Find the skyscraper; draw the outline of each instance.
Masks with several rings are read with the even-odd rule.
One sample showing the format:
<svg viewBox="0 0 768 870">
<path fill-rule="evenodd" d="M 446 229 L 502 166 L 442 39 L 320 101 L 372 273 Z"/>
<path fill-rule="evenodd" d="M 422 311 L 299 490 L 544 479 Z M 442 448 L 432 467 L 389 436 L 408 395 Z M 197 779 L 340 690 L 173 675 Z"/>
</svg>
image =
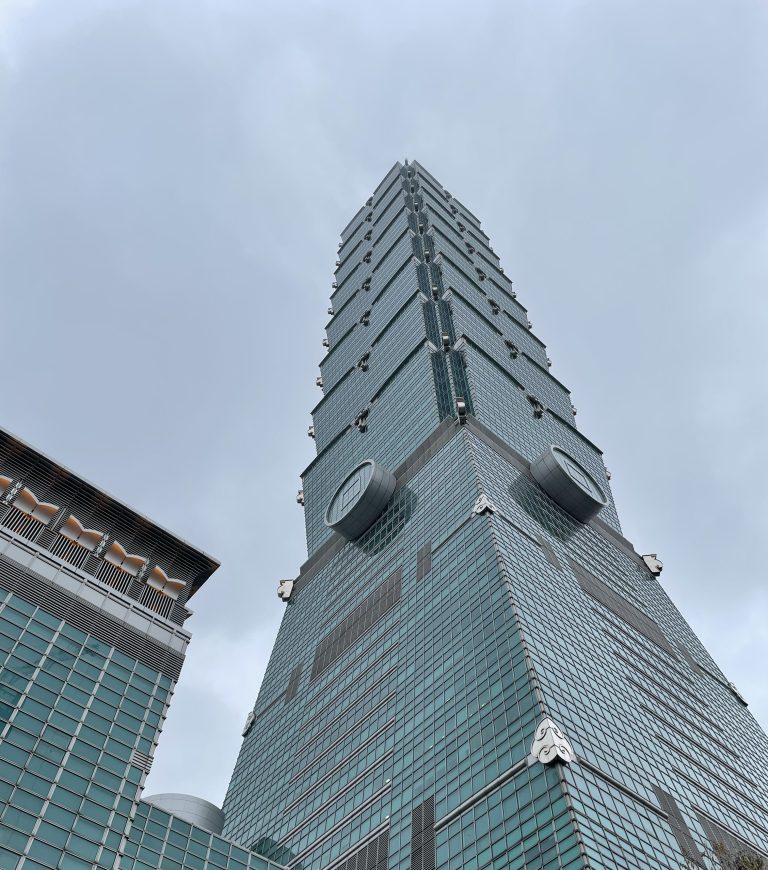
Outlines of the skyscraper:
<svg viewBox="0 0 768 870">
<path fill-rule="evenodd" d="M 316 405 L 310 430 L 318 454 L 302 475 L 308 558 L 296 577 L 279 584 L 286 611 L 224 802 L 224 834 L 296 870 L 430 870 L 434 868 L 681 868 L 687 862 L 706 867 L 715 845 L 768 855 L 768 742 L 740 697 L 670 601 L 658 578 L 661 566 L 654 556 L 640 556 L 622 534 L 600 449 L 576 427 L 569 391 L 551 371 L 547 354 L 477 219 L 418 163 L 395 164 L 342 233 Z"/>
<path fill-rule="evenodd" d="M 6 432 L 0 431 L 0 870 L 93 870 L 149 870 L 207 866 L 238 870 L 270 870 L 272 863 L 220 837 L 218 811 L 207 802 L 184 796 L 157 796 L 150 805 L 139 800 L 191 635 L 183 626 L 189 612 L 185 605 L 218 566 L 217 562 Z"/>
</svg>

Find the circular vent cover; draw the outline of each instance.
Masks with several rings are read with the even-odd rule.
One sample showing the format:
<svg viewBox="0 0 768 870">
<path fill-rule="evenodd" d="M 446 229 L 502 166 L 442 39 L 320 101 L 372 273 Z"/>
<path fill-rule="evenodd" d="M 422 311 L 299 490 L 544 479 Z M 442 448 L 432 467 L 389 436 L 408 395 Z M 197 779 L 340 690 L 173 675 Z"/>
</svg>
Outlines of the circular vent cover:
<svg viewBox="0 0 768 870">
<path fill-rule="evenodd" d="M 358 537 L 370 527 L 380 515 L 394 492 L 396 481 L 394 475 L 372 460 L 367 460 L 359 465 L 344 479 L 331 500 L 325 514 L 325 524 L 348 540 L 352 540 Z"/>
<path fill-rule="evenodd" d="M 534 478 L 550 497 L 575 518 L 585 523 L 597 514 L 608 502 L 604 493 L 589 473 L 572 457 L 559 447 L 551 446 L 536 460 L 531 465 L 531 472 Z"/>
</svg>

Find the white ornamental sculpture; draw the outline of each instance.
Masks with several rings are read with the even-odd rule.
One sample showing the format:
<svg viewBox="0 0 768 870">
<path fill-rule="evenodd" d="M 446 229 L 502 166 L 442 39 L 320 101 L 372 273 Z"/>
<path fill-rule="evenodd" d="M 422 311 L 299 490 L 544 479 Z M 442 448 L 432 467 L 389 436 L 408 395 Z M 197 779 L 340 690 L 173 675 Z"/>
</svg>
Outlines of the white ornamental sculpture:
<svg viewBox="0 0 768 870">
<path fill-rule="evenodd" d="M 539 725 L 535 733 L 531 748 L 531 755 L 544 764 L 550 764 L 556 761 L 561 761 L 568 764 L 575 758 L 575 754 L 570 743 L 563 733 L 551 718 L 544 718 Z"/>
<path fill-rule="evenodd" d="M 290 598 L 293 591 L 294 583 L 296 581 L 288 580 L 281 580 L 277 588 L 277 592 L 278 596 L 282 601 L 287 602 Z"/>
<path fill-rule="evenodd" d="M 480 494 L 473 506 L 473 512 L 479 515 L 487 512 L 494 513 L 496 509 L 495 506 L 485 494 Z"/>
</svg>

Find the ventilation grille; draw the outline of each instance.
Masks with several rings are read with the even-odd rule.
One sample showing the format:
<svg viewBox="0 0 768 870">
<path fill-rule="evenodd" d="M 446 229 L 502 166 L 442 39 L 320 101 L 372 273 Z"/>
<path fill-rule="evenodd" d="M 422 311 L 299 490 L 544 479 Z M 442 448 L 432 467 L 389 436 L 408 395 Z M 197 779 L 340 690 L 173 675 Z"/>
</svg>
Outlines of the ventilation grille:
<svg viewBox="0 0 768 870">
<path fill-rule="evenodd" d="M 713 848 L 725 848 L 727 852 L 734 856 L 746 855 L 750 857 L 764 861 L 768 856 L 744 840 L 731 833 L 701 812 L 697 811 L 697 816 Z"/>
<path fill-rule="evenodd" d="M 42 523 L 29 515 L 13 507 L 4 515 L 3 523 L 10 531 L 31 541 L 36 541 L 38 537 L 45 527 Z"/>
<path fill-rule="evenodd" d="M 411 870 L 435 870 L 436 862 L 435 837 L 434 829 L 435 819 L 435 813 L 434 796 L 426 799 L 413 809 L 411 817 L 411 861 L 410 866 Z"/>
<path fill-rule="evenodd" d="M 582 590 L 603 605 L 616 616 L 666 652 L 676 658 L 675 651 L 656 622 L 604 583 L 591 575 L 579 564 L 571 560 L 571 565 L 576 575 Z"/>
<path fill-rule="evenodd" d="M 286 703 L 290 701 L 296 696 L 299 686 L 302 668 L 302 665 L 297 665 L 291 673 L 286 691 L 285 692 L 285 701 Z"/>
<path fill-rule="evenodd" d="M 361 638 L 390 610 L 399 602 L 401 590 L 401 570 L 398 569 L 369 595 L 334 629 L 317 645 L 312 669 L 311 680 L 316 679 Z"/>
<path fill-rule="evenodd" d="M 152 766 L 152 757 L 148 754 L 140 752 L 134 749 L 129 763 L 134 766 L 142 770 L 145 774 L 149 774 Z"/>
<path fill-rule="evenodd" d="M 51 553 L 61 559 L 78 568 L 83 569 L 91 551 L 62 536 L 57 536 L 49 548 Z"/>
<path fill-rule="evenodd" d="M 683 817 L 675 800 L 672 796 L 658 786 L 652 786 L 662 810 L 667 813 L 670 827 L 684 857 L 702 867 L 702 856 Z"/>
<path fill-rule="evenodd" d="M 30 582 L 30 574 L 24 572 L 0 557 L 0 583 L 2 587 L 18 595 L 25 600 L 127 655 L 164 674 L 173 680 L 177 680 L 183 663 L 183 657 L 135 631 L 129 626 L 92 607 L 82 600 L 74 598 L 58 587 L 48 583 L 39 574 L 34 574 L 34 582 Z"/>
<path fill-rule="evenodd" d="M 123 594 L 129 594 L 133 580 L 132 576 L 122 570 L 117 566 L 107 562 L 102 562 L 99 567 L 95 575 L 98 580 L 116 589 Z"/>
<path fill-rule="evenodd" d="M 340 864 L 334 865 L 333 870 L 387 870 L 388 856 L 389 830 L 387 829 L 345 859 Z"/>
<path fill-rule="evenodd" d="M 166 618 L 170 618 L 175 602 L 173 599 L 150 587 L 144 586 L 141 591 L 140 600 L 140 604 L 150 609 Z"/>
</svg>

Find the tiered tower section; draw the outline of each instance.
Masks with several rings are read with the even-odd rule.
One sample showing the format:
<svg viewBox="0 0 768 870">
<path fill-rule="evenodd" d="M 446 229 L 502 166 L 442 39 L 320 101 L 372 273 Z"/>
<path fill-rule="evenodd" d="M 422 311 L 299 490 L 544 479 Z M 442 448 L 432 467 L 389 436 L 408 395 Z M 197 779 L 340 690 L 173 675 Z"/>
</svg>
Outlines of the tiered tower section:
<svg viewBox="0 0 768 870">
<path fill-rule="evenodd" d="M 327 326 L 328 353 L 320 365 L 323 397 L 312 413 L 318 456 L 303 475 L 309 557 L 332 538 L 322 518 L 340 474 L 353 462 L 371 456 L 393 469 L 443 420 L 457 415 L 456 399 L 462 398 L 469 413 L 532 462 L 548 444 L 561 443 L 609 490 L 600 450 L 578 431 L 568 389 L 552 375 L 545 345 L 535 335 L 528 317 L 476 217 L 416 162 L 406 166 L 397 163 L 343 232 L 331 301 L 333 314 Z M 612 503 L 600 518 L 620 531 Z"/>
<path fill-rule="evenodd" d="M 653 868 L 710 867 L 713 848 L 768 854 L 768 740 L 658 583 L 659 560 L 639 556 L 621 532 L 600 450 L 576 429 L 569 391 L 551 374 L 547 356 L 476 218 L 417 163 L 396 164 L 342 234 L 321 378 L 323 397 L 313 412 L 318 455 L 302 476 L 309 557 L 296 578 L 279 584 L 287 608 L 225 800 L 225 834 L 294 870 L 431 870 L 435 868 Z"/>
</svg>

